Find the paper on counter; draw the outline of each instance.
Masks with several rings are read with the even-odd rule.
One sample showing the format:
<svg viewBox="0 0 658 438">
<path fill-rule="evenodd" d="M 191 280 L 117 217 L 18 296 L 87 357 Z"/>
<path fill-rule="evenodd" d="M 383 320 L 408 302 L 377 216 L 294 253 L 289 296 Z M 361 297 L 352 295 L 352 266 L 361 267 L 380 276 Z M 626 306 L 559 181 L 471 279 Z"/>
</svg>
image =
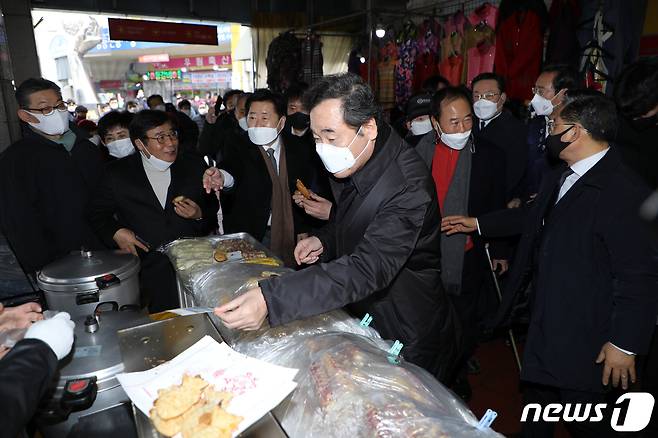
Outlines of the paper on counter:
<svg viewBox="0 0 658 438">
<path fill-rule="evenodd" d="M 157 396 L 157 390 L 181 383 L 182 376 L 186 373 L 192 375 L 200 375 L 219 391 L 227 391 L 234 394 L 234 398 L 226 409 L 229 412 L 244 418 L 233 436 L 236 436 L 277 406 L 290 393 L 295 389 L 296 384 L 293 380 L 298 370 L 274 365 L 237 353 L 224 343 L 219 343 L 210 336 L 206 336 L 192 346 L 171 360 L 150 370 L 139 372 L 118 374 L 117 377 L 124 390 L 136 407 L 147 416 Z"/>
</svg>

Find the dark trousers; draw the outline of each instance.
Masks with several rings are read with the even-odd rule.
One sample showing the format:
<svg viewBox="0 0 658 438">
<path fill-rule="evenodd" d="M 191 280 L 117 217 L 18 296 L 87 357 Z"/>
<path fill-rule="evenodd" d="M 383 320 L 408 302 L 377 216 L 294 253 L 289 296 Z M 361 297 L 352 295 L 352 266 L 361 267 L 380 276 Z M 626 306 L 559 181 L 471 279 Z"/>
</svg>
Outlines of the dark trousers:
<svg viewBox="0 0 658 438">
<path fill-rule="evenodd" d="M 532 403 L 537 403 L 543 407 L 551 403 L 559 403 L 563 405 L 567 403 L 606 403 L 611 404 L 605 393 L 599 393 L 569 390 L 555 387 L 528 383 L 524 385 L 523 398 L 523 406 Z M 604 419 L 599 422 L 573 422 L 563 423 L 573 438 L 603 438 L 620 436 L 617 432 L 613 431 L 610 425 L 611 409 L 604 410 Z M 541 418 L 536 422 L 531 421 L 533 415 L 532 411 L 522 426 L 521 438 L 553 438 L 556 422 L 544 422 Z M 590 415 L 594 415 L 593 407 Z"/>
<path fill-rule="evenodd" d="M 646 357 L 639 357 L 638 367 L 641 391 L 648 392 L 652 394 L 657 401 L 658 399 L 658 328 L 655 329 L 649 351 Z M 653 411 L 651 421 L 647 428 L 642 432 L 640 436 L 648 438 L 653 438 L 658 437 L 658 405 L 656 405 Z"/>
</svg>

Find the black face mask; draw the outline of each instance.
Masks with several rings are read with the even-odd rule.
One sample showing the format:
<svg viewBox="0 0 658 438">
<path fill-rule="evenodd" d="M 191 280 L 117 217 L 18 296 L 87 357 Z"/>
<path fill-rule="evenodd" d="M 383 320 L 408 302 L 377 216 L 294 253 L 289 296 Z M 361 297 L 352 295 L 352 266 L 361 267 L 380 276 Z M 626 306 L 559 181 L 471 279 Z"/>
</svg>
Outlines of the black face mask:
<svg viewBox="0 0 658 438">
<path fill-rule="evenodd" d="M 630 121 L 632 125 L 637 131 L 645 131 L 649 129 L 658 125 L 658 113 L 648 117 L 634 119 Z"/>
<path fill-rule="evenodd" d="M 556 160 L 560 160 L 559 156 L 561 152 L 569 146 L 572 142 L 565 142 L 560 139 L 566 133 L 573 129 L 575 125 L 573 125 L 561 133 L 548 136 L 546 143 L 546 149 L 549 156 L 550 157 Z"/>
<path fill-rule="evenodd" d="M 291 126 L 296 130 L 304 130 L 310 126 L 310 116 L 301 112 L 297 112 L 287 117 Z"/>
</svg>

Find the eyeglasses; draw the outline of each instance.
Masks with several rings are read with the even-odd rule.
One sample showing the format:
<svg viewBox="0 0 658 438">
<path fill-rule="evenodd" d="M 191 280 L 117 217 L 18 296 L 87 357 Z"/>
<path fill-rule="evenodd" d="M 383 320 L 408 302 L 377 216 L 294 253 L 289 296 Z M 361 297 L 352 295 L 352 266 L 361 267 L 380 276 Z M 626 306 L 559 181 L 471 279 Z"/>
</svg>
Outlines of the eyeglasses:
<svg viewBox="0 0 658 438">
<path fill-rule="evenodd" d="M 500 96 L 501 93 L 493 92 L 486 92 L 488 93 L 480 94 L 473 94 L 473 98 L 475 102 L 481 99 L 485 99 L 491 101 L 497 96 Z"/>
<path fill-rule="evenodd" d="M 55 110 L 57 110 L 63 112 L 68 110 L 68 106 L 65 102 L 61 102 L 56 105 L 57 106 L 51 107 L 53 106 L 48 106 L 41 108 L 25 108 L 25 110 L 32 112 L 40 112 L 45 116 L 47 116 L 53 114 Z"/>
<path fill-rule="evenodd" d="M 172 140 L 170 141 L 178 140 L 178 132 L 175 130 L 173 130 L 167 133 L 162 133 L 154 137 L 150 137 L 146 136 L 145 138 L 155 140 L 160 144 L 165 144 L 167 139 Z"/>
<path fill-rule="evenodd" d="M 544 94 L 548 92 L 553 92 L 555 91 L 551 89 L 547 89 L 543 87 L 536 87 L 535 85 L 532 89 L 533 94 L 536 94 L 542 97 L 544 97 Z"/>
<path fill-rule="evenodd" d="M 555 131 L 555 127 L 559 125 L 566 126 L 566 127 L 575 126 L 575 124 L 571 123 L 572 124 L 559 123 L 555 123 L 555 121 L 550 119 L 547 123 L 547 127 L 548 133 L 552 135 Z"/>
</svg>

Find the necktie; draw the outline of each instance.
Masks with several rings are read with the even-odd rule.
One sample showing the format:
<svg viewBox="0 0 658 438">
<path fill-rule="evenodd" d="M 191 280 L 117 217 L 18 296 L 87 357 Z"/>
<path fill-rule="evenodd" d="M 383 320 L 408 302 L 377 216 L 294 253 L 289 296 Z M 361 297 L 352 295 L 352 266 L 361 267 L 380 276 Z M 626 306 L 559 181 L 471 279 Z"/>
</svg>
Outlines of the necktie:
<svg viewBox="0 0 658 438">
<path fill-rule="evenodd" d="M 276 159 L 275 156 L 275 152 L 273 148 L 268 148 L 266 151 L 267 155 L 268 155 L 271 162 L 277 175 L 279 174 L 279 172 Z"/>
<path fill-rule="evenodd" d="M 557 187 L 558 194 L 557 195 L 556 202 L 559 202 L 560 198 L 560 193 L 563 185 L 568 177 L 574 173 L 574 171 L 570 168 L 569 168 L 564 172 L 563 172 L 560 178 L 559 183 Z"/>
</svg>

